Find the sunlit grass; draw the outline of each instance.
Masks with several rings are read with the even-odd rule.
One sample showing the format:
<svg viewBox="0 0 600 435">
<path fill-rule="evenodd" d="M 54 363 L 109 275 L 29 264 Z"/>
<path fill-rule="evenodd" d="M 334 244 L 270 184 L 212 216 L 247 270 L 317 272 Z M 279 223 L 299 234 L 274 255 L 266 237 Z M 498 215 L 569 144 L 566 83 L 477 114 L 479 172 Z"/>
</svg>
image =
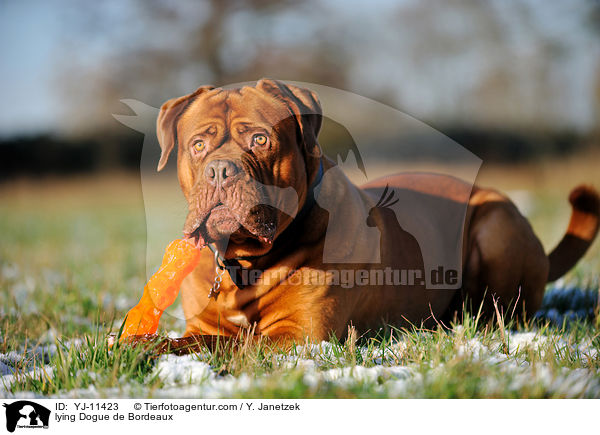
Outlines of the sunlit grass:
<svg viewBox="0 0 600 435">
<path fill-rule="evenodd" d="M 298 345 L 286 351 L 266 341 L 243 341 L 241 345 L 222 344 L 215 352 L 204 352 L 188 357 L 190 377 L 172 381 L 164 369 L 175 357 L 151 358 L 147 350 L 124 346 L 108 349 L 105 336 L 116 328 L 129 308 L 140 298 L 145 278 L 146 226 L 139 182 L 135 177 L 121 176 L 117 178 L 48 183 L 29 182 L 0 187 L 0 361 L 15 374 L 1 379 L 0 395 L 34 394 L 44 396 L 136 396 L 317 397 L 600 397 L 600 333 L 597 309 L 592 317 L 559 325 L 541 322 L 518 326 L 510 323 L 486 322 L 468 316 L 447 329 L 421 330 L 395 330 L 373 337 L 354 337 L 341 343 L 336 340 L 316 345 Z M 531 189 L 533 205 L 529 218 L 548 250 L 566 228 L 569 209 L 565 194 L 538 182 L 527 184 L 527 175 L 522 175 L 526 189 Z M 600 243 L 596 243 L 579 265 L 565 277 L 564 283 L 597 291 L 600 272 Z M 182 321 L 163 315 L 160 331 L 182 331 Z M 194 372 L 194 367 L 204 367 L 205 371 Z"/>
</svg>

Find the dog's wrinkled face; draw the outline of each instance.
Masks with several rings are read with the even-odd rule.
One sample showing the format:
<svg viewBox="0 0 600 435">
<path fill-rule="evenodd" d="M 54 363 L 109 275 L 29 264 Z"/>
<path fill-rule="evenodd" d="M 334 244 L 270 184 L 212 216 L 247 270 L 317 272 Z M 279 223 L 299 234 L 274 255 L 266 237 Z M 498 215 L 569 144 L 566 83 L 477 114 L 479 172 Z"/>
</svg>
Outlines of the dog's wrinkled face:
<svg viewBox="0 0 600 435">
<path fill-rule="evenodd" d="M 184 235 L 194 237 L 199 245 L 215 242 L 226 256 L 260 255 L 268 251 L 276 237 L 291 220 L 297 205 L 304 198 L 314 162 L 314 150 L 320 118 L 316 129 L 309 123 L 321 114 L 317 99 L 311 92 L 268 80 L 261 80 L 256 86 L 230 90 L 201 88 L 193 94 L 164 104 L 159 117 L 158 131 L 163 153 L 159 170 L 167 161 L 170 134 L 178 145 L 178 176 L 184 194 L 188 202 L 189 210 L 184 227 Z M 312 131 L 307 140 L 315 142 L 307 145 L 306 128 Z"/>
<path fill-rule="evenodd" d="M 180 118 L 178 125 L 178 136 L 181 156 L 179 166 L 180 180 L 190 207 L 184 228 L 184 233 L 201 237 L 208 242 L 230 238 L 230 242 L 241 243 L 255 242 L 269 244 L 274 240 L 280 214 L 275 206 L 281 199 L 269 197 L 270 192 L 262 186 L 292 187 L 306 185 L 306 171 L 297 170 L 305 167 L 297 143 L 295 126 L 285 106 L 261 93 L 253 92 L 247 88 L 239 91 L 233 90 L 225 91 L 215 90 L 199 97 L 191 104 Z"/>
</svg>

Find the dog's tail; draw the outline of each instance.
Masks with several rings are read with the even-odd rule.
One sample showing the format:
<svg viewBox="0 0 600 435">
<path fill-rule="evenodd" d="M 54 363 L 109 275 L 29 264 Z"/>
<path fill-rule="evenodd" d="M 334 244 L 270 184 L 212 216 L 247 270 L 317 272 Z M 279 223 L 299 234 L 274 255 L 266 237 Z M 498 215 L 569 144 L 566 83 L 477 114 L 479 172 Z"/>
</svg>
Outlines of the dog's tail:
<svg viewBox="0 0 600 435">
<path fill-rule="evenodd" d="M 556 280 L 570 270 L 585 253 L 592 243 L 598 232 L 600 219 L 600 196 L 596 190 L 590 186 L 581 185 L 572 190 L 569 196 L 569 201 L 572 207 L 572 212 L 567 232 L 559 243 L 548 256 L 550 265 L 548 282 Z"/>
</svg>

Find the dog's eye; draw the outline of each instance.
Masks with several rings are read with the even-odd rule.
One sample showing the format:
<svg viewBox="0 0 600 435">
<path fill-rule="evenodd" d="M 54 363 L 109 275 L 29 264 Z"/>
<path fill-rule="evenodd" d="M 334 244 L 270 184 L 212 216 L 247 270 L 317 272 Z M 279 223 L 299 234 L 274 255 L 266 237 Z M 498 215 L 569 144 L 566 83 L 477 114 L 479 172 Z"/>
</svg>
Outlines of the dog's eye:
<svg viewBox="0 0 600 435">
<path fill-rule="evenodd" d="M 193 147 L 196 152 L 200 152 L 204 149 L 205 145 L 203 141 L 202 140 L 198 140 L 193 143 Z"/>
<path fill-rule="evenodd" d="M 255 134 L 253 138 L 253 143 L 254 145 L 263 146 L 267 144 L 268 143 L 268 139 L 266 135 L 262 134 Z"/>
</svg>

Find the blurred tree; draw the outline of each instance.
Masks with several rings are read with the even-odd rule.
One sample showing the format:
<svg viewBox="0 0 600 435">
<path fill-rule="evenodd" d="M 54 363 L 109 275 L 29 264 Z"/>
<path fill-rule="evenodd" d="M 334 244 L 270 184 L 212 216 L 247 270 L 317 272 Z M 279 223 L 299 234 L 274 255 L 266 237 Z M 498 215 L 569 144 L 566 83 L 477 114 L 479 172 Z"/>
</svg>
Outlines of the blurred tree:
<svg viewBox="0 0 600 435">
<path fill-rule="evenodd" d="M 439 125 L 458 124 L 496 128 L 543 129 L 561 127 L 573 121 L 564 115 L 565 94 L 573 91 L 565 88 L 564 72 L 569 48 L 559 32 L 550 32 L 548 22 L 540 19 L 535 8 L 540 5 L 531 1 L 518 3 L 484 2 L 473 0 L 426 0 L 398 6 L 397 13 L 398 45 L 402 46 L 411 65 L 406 80 L 413 79 L 419 90 L 429 87 L 429 92 L 413 93 L 408 85 L 400 89 L 406 102 L 423 97 L 432 104 L 428 109 L 428 119 Z"/>
<path fill-rule="evenodd" d="M 135 98 L 154 106 L 206 84 L 223 85 L 266 77 L 311 82 L 343 88 L 395 106 L 446 131 L 460 129 L 476 132 L 456 137 L 479 137 L 486 144 L 485 130 L 504 138 L 508 149 L 530 147 L 565 148 L 561 145 L 542 146 L 538 136 L 576 128 L 582 134 L 595 126 L 594 65 L 599 64 L 598 0 L 561 0 L 547 5 L 543 0 L 525 0 L 518 2 L 463 0 L 431 0 L 371 3 L 312 0 L 301 2 L 290 0 L 185 0 L 175 3 L 164 0 L 111 0 L 83 4 L 75 0 L 59 0 L 70 7 L 63 9 L 64 56 L 57 57 L 57 86 L 64 97 L 63 131 L 99 136 L 117 152 L 123 128 L 109 115 L 128 111 L 118 101 L 123 98 Z"/>
<path fill-rule="evenodd" d="M 168 98 L 185 94 L 204 84 L 221 85 L 257 79 L 264 76 L 293 80 L 298 79 L 343 87 L 345 82 L 346 59 L 342 41 L 325 40 L 318 44 L 306 46 L 306 35 L 301 28 L 303 12 L 315 5 L 289 0 L 229 0 L 183 1 L 174 6 L 172 2 L 157 0 L 128 0 L 119 2 L 79 3 L 65 14 L 65 43 L 69 45 L 69 69 L 61 74 L 58 82 L 66 99 L 65 127 L 73 133 L 121 128 L 109 114 L 124 111 L 118 100 L 125 98 L 136 98 L 157 107 Z M 303 37 L 281 39 L 281 21 L 300 28 L 289 30 L 289 35 L 299 31 Z M 85 48 L 100 44 L 98 51 L 106 53 L 103 59 L 89 59 Z"/>
</svg>

